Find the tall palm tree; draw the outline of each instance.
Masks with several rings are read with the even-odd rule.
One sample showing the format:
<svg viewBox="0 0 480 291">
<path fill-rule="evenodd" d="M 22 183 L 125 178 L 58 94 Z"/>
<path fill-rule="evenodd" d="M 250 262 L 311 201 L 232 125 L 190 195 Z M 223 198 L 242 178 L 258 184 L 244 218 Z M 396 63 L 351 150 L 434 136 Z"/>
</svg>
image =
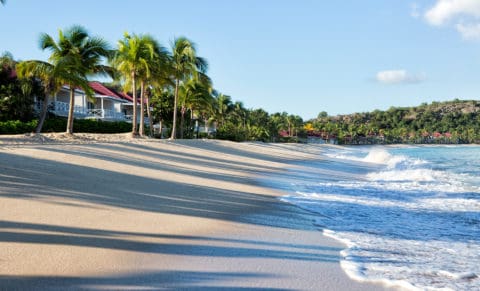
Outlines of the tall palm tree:
<svg viewBox="0 0 480 291">
<path fill-rule="evenodd" d="M 62 85 L 68 82 L 70 76 L 67 71 L 62 71 L 62 68 L 53 65 L 47 62 L 36 60 L 22 61 L 16 66 L 18 78 L 36 78 L 40 80 L 42 84 L 44 92 L 42 109 L 37 126 L 35 130 L 36 133 L 40 133 L 42 129 L 48 109 L 49 101 L 49 96 L 55 95 L 60 89 Z"/>
<path fill-rule="evenodd" d="M 141 93 L 140 100 L 141 105 L 139 133 L 142 137 L 145 133 L 144 126 L 144 122 L 145 106 L 149 119 L 151 133 L 153 125 L 151 118 L 149 97 L 150 87 L 153 85 L 157 85 L 161 86 L 167 82 L 168 82 L 170 75 L 169 64 L 170 66 L 170 60 L 168 51 L 162 46 L 152 37 L 148 35 L 143 35 L 142 40 L 146 46 L 151 47 L 154 53 L 147 57 L 139 73 Z"/>
<path fill-rule="evenodd" d="M 63 31 L 59 30 L 57 42 L 49 35 L 45 33 L 40 36 L 40 46 L 42 50 L 49 50 L 51 53 L 49 60 L 51 64 L 65 72 L 64 76 L 70 90 L 70 100 L 66 134 L 73 134 L 73 129 L 75 93 L 75 87 L 81 87 L 89 97 L 93 96 L 93 91 L 89 86 L 87 76 L 93 74 L 102 73 L 107 74 L 108 70 L 105 66 L 101 64 L 102 60 L 110 55 L 110 50 L 106 41 L 98 37 L 90 37 L 87 31 L 81 26 L 75 25 Z"/>
<path fill-rule="evenodd" d="M 138 116 L 137 109 L 138 100 L 137 95 L 137 82 L 140 77 L 148 78 L 150 75 L 152 61 L 155 57 L 156 53 L 156 41 L 151 37 L 147 35 L 131 35 L 125 32 L 124 38 L 118 41 L 118 47 L 116 52 L 112 59 L 111 64 L 122 74 L 127 88 L 130 87 L 132 92 L 133 100 L 132 136 L 138 135 L 137 124 L 137 120 Z M 144 83 L 142 83 L 142 92 L 141 96 L 143 99 Z M 142 111 L 143 113 L 143 100 L 141 100 Z"/>
<path fill-rule="evenodd" d="M 153 136 L 153 119 L 151 109 L 151 104 L 150 100 L 153 93 L 163 92 L 167 88 L 171 88 L 175 85 L 171 77 L 172 75 L 171 58 L 169 52 L 163 47 L 159 45 L 157 56 L 155 59 L 155 64 L 156 65 L 152 66 L 151 77 L 147 79 L 148 85 L 147 90 L 145 90 L 145 104 L 147 108 L 147 114 L 149 122 L 149 131 L 150 136 Z"/>
<path fill-rule="evenodd" d="M 178 96 L 180 84 L 191 77 L 198 78 L 198 73 L 205 73 L 208 67 L 206 60 L 197 56 L 195 44 L 193 43 L 185 37 L 180 37 L 175 39 L 172 45 L 172 64 L 173 76 L 175 80 L 174 105 L 173 120 L 171 136 L 171 140 L 176 138 L 176 130 L 178 103 Z"/>
</svg>

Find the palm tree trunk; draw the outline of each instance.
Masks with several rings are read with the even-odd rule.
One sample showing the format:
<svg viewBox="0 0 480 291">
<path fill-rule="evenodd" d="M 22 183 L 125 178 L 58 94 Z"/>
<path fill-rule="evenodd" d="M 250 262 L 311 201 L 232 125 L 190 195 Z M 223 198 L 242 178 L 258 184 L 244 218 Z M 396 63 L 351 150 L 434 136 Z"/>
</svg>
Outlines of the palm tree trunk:
<svg viewBox="0 0 480 291">
<path fill-rule="evenodd" d="M 48 102 L 49 98 L 48 97 L 48 93 L 45 93 L 44 101 L 43 102 L 42 109 L 37 126 L 35 130 L 36 135 L 37 134 L 41 133 L 48 109 Z"/>
<path fill-rule="evenodd" d="M 204 118 L 204 132 L 208 134 L 208 118 Z"/>
<path fill-rule="evenodd" d="M 193 121 L 194 120 L 193 107 L 191 107 L 190 109 L 189 107 L 190 113 L 189 130 L 189 131 L 191 134 L 191 138 L 194 138 L 196 134 L 195 131 L 195 127 Z"/>
<path fill-rule="evenodd" d="M 160 139 L 163 139 L 163 124 L 162 119 L 160 119 L 159 124 L 160 135 Z"/>
<path fill-rule="evenodd" d="M 133 108 L 132 127 L 132 135 L 135 136 L 138 134 L 137 129 L 137 103 L 136 88 L 136 84 L 135 73 L 132 73 L 132 88 L 133 104 Z"/>
<path fill-rule="evenodd" d="M 186 109 L 184 105 L 182 105 L 181 110 L 181 114 L 180 131 L 180 138 L 183 139 L 184 137 L 184 119 L 185 119 L 184 117 Z"/>
<path fill-rule="evenodd" d="M 141 89 L 140 98 L 140 119 L 139 132 L 140 136 L 144 136 L 145 134 L 144 125 L 145 127 L 144 120 L 145 114 L 144 101 L 145 87 L 145 83 L 142 79 L 141 81 L 141 86 L 140 84 Z"/>
<path fill-rule="evenodd" d="M 179 81 L 178 77 L 176 80 L 175 86 L 174 103 L 173 119 L 172 126 L 171 139 L 175 139 L 176 137 L 176 122 L 178 97 Z"/>
<path fill-rule="evenodd" d="M 71 84 L 70 86 L 70 99 L 68 116 L 66 132 L 68 134 L 73 134 L 73 128 L 74 110 L 75 93 L 74 90 L 75 90 Z"/>
<path fill-rule="evenodd" d="M 151 112 L 150 108 L 149 93 L 146 97 L 147 113 L 147 114 L 149 121 L 149 136 L 152 137 L 153 137 L 153 121 Z"/>
</svg>

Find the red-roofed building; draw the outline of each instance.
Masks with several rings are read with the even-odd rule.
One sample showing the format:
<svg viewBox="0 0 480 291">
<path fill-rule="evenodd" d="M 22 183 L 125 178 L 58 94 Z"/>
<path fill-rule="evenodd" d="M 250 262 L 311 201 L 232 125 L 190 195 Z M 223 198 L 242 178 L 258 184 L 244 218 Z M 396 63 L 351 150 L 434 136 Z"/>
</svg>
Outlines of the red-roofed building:
<svg viewBox="0 0 480 291">
<path fill-rule="evenodd" d="M 118 95 L 124 99 L 129 100 L 127 101 L 133 102 L 133 97 L 129 96 L 129 95 L 123 92 L 116 92 Z"/>
<path fill-rule="evenodd" d="M 99 82 L 89 82 L 90 87 L 98 94 L 101 96 L 107 96 L 116 99 L 121 99 L 118 95 L 117 93 L 106 87 L 102 84 Z"/>
<path fill-rule="evenodd" d="M 127 121 L 131 120 L 131 113 L 133 109 L 132 97 L 125 93 L 121 93 L 111 88 L 105 86 L 99 82 L 90 82 L 89 84 L 95 94 L 93 100 L 89 99 L 83 91 L 79 89 L 75 89 L 75 105 L 74 112 L 75 118 L 88 118 L 99 119 L 107 121 Z M 64 86 L 53 99 L 52 109 L 51 112 L 59 116 L 68 116 L 69 100 L 69 86 Z"/>
</svg>

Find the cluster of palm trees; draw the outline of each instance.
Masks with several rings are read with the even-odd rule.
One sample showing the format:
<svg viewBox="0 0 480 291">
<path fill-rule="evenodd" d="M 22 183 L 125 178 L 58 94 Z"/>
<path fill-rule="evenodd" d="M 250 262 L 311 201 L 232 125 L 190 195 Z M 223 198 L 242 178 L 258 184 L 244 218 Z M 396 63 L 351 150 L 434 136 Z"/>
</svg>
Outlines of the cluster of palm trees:
<svg viewBox="0 0 480 291">
<path fill-rule="evenodd" d="M 125 33 L 117 43 L 117 47 L 112 47 L 100 37 L 92 36 L 81 26 L 73 26 L 65 30 L 59 30 L 57 40 L 47 34 L 42 34 L 40 38 L 40 49 L 50 51 L 49 61 L 30 60 L 21 62 L 16 65 L 17 76 L 21 79 L 37 80 L 42 84 L 44 100 L 36 132 L 40 133 L 48 110 L 49 96 L 54 96 L 65 84 L 71 89 L 66 134 L 73 134 L 75 90 L 80 87 L 88 97 L 92 98 L 94 94 L 87 80 L 94 75 L 101 74 L 109 76 L 126 92 L 131 93 L 134 101 L 132 123 L 132 136 L 152 135 L 153 120 L 158 120 L 162 130 L 164 120 L 172 125 L 170 139 L 203 136 L 214 133 L 216 137 L 238 141 L 251 140 L 276 141 L 280 137 L 279 132 L 284 132 L 283 136 L 288 138 L 297 137 L 303 126 L 303 121 L 299 116 L 289 115 L 285 112 L 270 115 L 262 109 L 246 109 L 241 102 L 233 102 L 231 97 L 214 90 L 211 79 L 206 75 L 208 64 L 206 60 L 198 56 L 195 44 L 185 37 L 177 37 L 172 43 L 169 51 L 150 35 Z M 204 131 L 200 132 L 199 122 L 205 123 Z M 148 127 L 144 124 L 146 113 L 150 122 Z M 151 131 L 146 133 L 147 128 Z"/>
<path fill-rule="evenodd" d="M 176 38 L 172 44 L 171 53 L 149 34 L 140 35 L 125 33 L 122 39 L 118 41 L 117 48 L 111 48 L 107 42 L 100 37 L 90 36 L 84 27 L 76 25 L 64 30 L 59 30 L 57 41 L 49 34 L 42 34 L 40 40 L 40 46 L 42 50 L 47 50 L 51 53 L 48 61 L 31 60 L 20 62 L 17 66 L 17 73 L 20 78 L 34 78 L 40 79 L 44 87 L 46 97 L 55 95 L 63 85 L 68 85 L 70 89 L 70 102 L 66 133 L 73 134 L 74 90 L 80 87 L 90 99 L 94 94 L 87 81 L 90 76 L 100 74 L 107 75 L 121 82 L 126 92 L 131 92 L 134 100 L 132 124 L 132 135 L 145 135 L 144 115 L 146 111 L 152 123 L 149 95 L 152 91 L 173 88 L 174 94 L 174 108 L 171 138 L 177 138 L 177 113 L 179 106 L 183 117 L 188 108 L 192 113 L 195 106 L 210 102 L 209 98 L 213 93 L 212 83 L 206 72 L 208 65 L 205 59 L 197 56 L 195 44 L 185 37 Z M 40 120 L 36 131 L 40 133 L 47 110 L 48 100 L 44 101 Z M 138 100 L 140 104 L 139 113 L 137 107 Z M 151 123 L 149 129 L 153 128 Z"/>
</svg>

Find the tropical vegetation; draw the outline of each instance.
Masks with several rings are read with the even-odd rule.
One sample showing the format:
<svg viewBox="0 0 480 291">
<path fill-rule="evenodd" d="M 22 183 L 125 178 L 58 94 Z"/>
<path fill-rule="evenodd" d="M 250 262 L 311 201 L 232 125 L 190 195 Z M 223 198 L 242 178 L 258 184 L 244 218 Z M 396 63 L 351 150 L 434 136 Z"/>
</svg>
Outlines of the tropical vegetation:
<svg viewBox="0 0 480 291">
<path fill-rule="evenodd" d="M 320 113 L 318 117 L 309 121 L 304 125 L 308 135 L 327 140 L 334 138 L 340 143 L 350 144 L 393 143 L 480 143 L 480 101 L 463 101 L 457 100 L 445 102 L 434 102 L 430 104 L 425 103 L 415 107 L 393 107 L 385 111 L 377 110 L 370 112 L 345 115 L 329 116 L 324 112 Z"/>
<path fill-rule="evenodd" d="M 101 73 L 107 74 L 108 70 L 102 64 L 102 59 L 108 57 L 110 54 L 109 46 L 105 40 L 99 37 L 91 37 L 85 29 L 81 26 L 73 26 L 63 31 L 59 29 L 58 36 L 58 41 L 55 41 L 52 36 L 45 33 L 40 36 L 40 46 L 42 50 L 49 50 L 51 53 L 49 60 L 56 69 L 61 72 L 61 78 L 64 83 L 69 86 L 70 94 L 69 110 L 66 133 L 70 134 L 73 133 L 73 126 L 75 101 L 74 94 L 75 88 L 81 87 L 89 97 L 93 96 L 93 91 L 90 87 L 88 81 L 88 76 Z"/>
<path fill-rule="evenodd" d="M 429 104 L 408 108 L 391 108 L 385 111 L 376 110 L 372 112 L 332 116 L 322 111 L 317 118 L 305 121 L 299 116 L 285 112 L 269 113 L 262 109 L 245 108 L 244 104 L 215 89 L 212 81 L 207 74 L 208 65 L 207 60 L 199 56 L 197 48 L 193 41 L 185 37 L 175 38 L 168 50 L 149 34 L 135 34 L 125 33 L 114 48 L 100 37 L 92 37 L 82 26 L 73 26 L 58 33 L 57 40 L 47 34 L 41 34 L 40 48 L 51 53 L 48 61 L 32 60 L 17 62 L 11 54 L 5 53 L 0 57 L 0 123 L 0 132 L 45 131 L 58 130 L 59 119 L 48 115 L 49 97 L 54 96 L 63 85 L 70 89 L 70 105 L 68 118 L 65 122 L 66 133 L 72 133 L 76 130 L 90 131 L 84 127 L 73 127 L 74 90 L 79 87 L 90 97 L 93 93 L 88 80 L 96 74 L 108 74 L 114 80 L 106 85 L 129 94 L 134 100 L 133 117 L 129 125 L 133 136 L 154 135 L 154 125 L 161 130 L 155 133 L 157 137 L 184 138 L 214 138 L 238 141 L 293 142 L 311 141 L 350 144 L 387 143 L 426 143 L 433 142 L 456 143 L 480 142 L 480 103 L 476 101 L 456 101 Z M 124 124 L 107 130 L 125 132 Z M 95 123 L 88 123 L 92 127 L 102 131 Z M 43 104 L 39 111 L 36 106 Z M 149 123 L 145 124 L 145 114 Z"/>
</svg>

